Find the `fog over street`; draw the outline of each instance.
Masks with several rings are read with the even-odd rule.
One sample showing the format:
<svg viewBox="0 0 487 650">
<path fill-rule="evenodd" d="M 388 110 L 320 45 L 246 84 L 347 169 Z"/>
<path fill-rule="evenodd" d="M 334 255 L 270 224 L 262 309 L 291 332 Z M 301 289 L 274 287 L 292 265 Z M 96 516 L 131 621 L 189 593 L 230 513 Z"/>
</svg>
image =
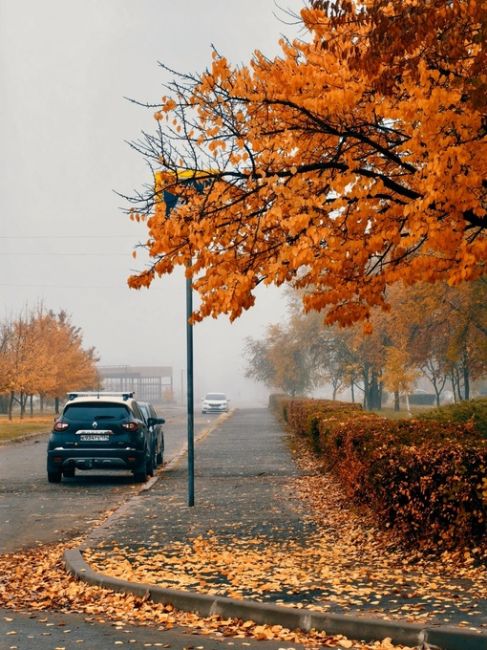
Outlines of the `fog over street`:
<svg viewBox="0 0 487 650">
<path fill-rule="evenodd" d="M 42 302 L 47 309 L 66 310 L 83 332 L 85 345 L 97 348 L 101 365 L 173 366 L 175 394 L 180 394 L 185 366 L 185 281 L 180 271 L 155 282 L 151 290 L 130 291 L 125 284 L 130 272 L 145 265 L 143 255 L 135 262 L 131 256 L 132 248 L 147 237 L 144 226 L 132 223 L 122 210 L 129 206 L 117 193 L 130 195 L 150 181 L 150 171 L 127 143 L 138 138 L 142 130 L 154 130 L 153 110 L 145 110 L 125 98 L 152 103 L 159 101 L 169 76 L 157 63 L 161 61 L 179 72 L 202 70 L 211 62 L 211 44 L 235 63 L 246 63 L 257 47 L 270 57 L 278 53 L 278 36 L 299 31 L 286 11 L 300 9 L 302 2 L 288 0 L 281 10 L 272 0 L 241 3 L 216 0 L 211 3 L 109 0 L 78 3 L 55 0 L 45 2 L 0 0 L 0 87 L 3 119 L 0 124 L 3 158 L 0 188 L 2 199 L 2 227 L 0 233 L 1 318 L 10 318 Z M 195 328 L 195 377 L 197 401 L 208 391 L 226 391 L 235 403 L 266 403 L 267 390 L 245 378 L 244 341 L 247 336 L 261 337 L 267 324 L 284 316 L 286 300 L 277 289 L 259 289 L 257 305 L 232 325 L 226 318 L 206 321 Z"/>
</svg>

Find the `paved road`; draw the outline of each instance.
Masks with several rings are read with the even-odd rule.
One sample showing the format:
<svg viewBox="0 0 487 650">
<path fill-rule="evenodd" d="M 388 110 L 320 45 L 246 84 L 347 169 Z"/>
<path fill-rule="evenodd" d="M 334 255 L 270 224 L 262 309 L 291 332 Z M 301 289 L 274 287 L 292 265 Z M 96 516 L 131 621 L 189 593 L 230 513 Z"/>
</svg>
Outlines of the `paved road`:
<svg viewBox="0 0 487 650">
<path fill-rule="evenodd" d="M 161 630 L 155 627 L 140 627 L 128 625 L 103 624 L 94 618 L 90 620 L 81 615 L 44 612 L 15 612 L 0 608 L 0 650 L 96 650 L 105 650 L 115 648 L 140 650 L 150 648 L 169 648 L 176 650 L 294 650 L 303 648 L 298 644 L 291 644 L 281 641 L 259 641 L 249 638 L 240 639 L 200 635 L 195 635 L 189 628 L 176 628 L 169 630 Z"/>
<path fill-rule="evenodd" d="M 140 490 L 140 485 L 134 483 L 131 472 L 79 472 L 74 479 L 63 479 L 62 484 L 48 484 L 46 476 L 46 453 L 47 435 L 42 437 L 0 447 L 0 553 L 10 552 L 35 545 L 66 540 L 88 531 L 107 510 L 112 510 L 132 494 Z M 166 446 L 165 461 L 169 461 L 180 453 L 186 442 L 186 422 L 184 410 L 175 408 L 163 412 L 166 418 L 165 433 Z M 216 420 L 216 416 L 202 416 L 197 414 L 195 420 L 195 432 L 200 431 Z"/>
</svg>

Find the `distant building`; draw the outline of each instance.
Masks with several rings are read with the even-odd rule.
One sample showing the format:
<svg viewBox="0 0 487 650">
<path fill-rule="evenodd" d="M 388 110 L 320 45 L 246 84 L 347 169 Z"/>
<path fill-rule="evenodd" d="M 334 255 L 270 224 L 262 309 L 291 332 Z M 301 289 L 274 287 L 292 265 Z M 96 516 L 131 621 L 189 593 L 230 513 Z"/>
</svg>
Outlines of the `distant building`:
<svg viewBox="0 0 487 650">
<path fill-rule="evenodd" d="M 121 366 L 98 366 L 97 369 L 101 381 L 101 385 L 104 390 L 121 392 L 126 391 L 133 391 L 136 398 L 142 401 L 148 401 L 156 404 L 173 401 L 173 372 L 172 367 L 146 366 Z"/>
</svg>

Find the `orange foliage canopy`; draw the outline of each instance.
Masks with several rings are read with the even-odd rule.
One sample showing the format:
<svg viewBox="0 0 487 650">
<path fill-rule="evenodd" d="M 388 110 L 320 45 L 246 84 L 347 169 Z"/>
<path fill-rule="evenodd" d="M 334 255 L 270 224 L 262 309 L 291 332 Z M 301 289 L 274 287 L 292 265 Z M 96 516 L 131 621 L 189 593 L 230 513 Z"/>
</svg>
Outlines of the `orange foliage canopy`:
<svg viewBox="0 0 487 650">
<path fill-rule="evenodd" d="M 272 61 L 257 51 L 247 67 L 233 67 L 215 51 L 211 68 L 196 76 L 175 74 L 155 115 L 160 129 L 135 145 L 154 166 L 156 182 L 150 195 L 137 197 L 133 218 L 148 218 L 150 266 L 128 280 L 131 287 L 149 286 L 155 276 L 171 272 L 176 265 L 186 265 L 203 300 L 195 319 L 227 312 L 233 320 L 254 303 L 253 289 L 259 284 L 289 283 L 303 291 L 305 308 L 327 311 L 327 320 L 347 324 L 368 317 L 372 306 L 385 304 L 385 288 L 399 280 L 407 282 L 447 280 L 451 284 L 474 279 L 486 272 L 487 240 L 485 235 L 487 175 L 485 98 L 486 88 L 485 32 L 487 28 L 486 7 L 480 0 L 389 0 L 366 0 L 357 14 L 352 2 L 313 2 L 300 13 L 308 36 L 292 43 L 281 41 L 282 55 Z M 167 191 L 181 199 L 169 214 L 166 209 Z"/>
</svg>

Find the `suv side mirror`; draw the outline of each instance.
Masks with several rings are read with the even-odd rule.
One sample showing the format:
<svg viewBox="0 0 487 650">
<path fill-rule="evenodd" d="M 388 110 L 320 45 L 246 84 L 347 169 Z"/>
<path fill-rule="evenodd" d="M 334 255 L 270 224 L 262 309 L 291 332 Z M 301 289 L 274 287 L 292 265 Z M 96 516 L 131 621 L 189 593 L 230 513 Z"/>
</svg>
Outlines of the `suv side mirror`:
<svg viewBox="0 0 487 650">
<path fill-rule="evenodd" d="M 156 418 L 149 418 L 148 421 L 148 426 L 151 427 L 155 425 L 161 425 L 165 423 L 165 419 L 163 418 L 158 417 Z"/>
</svg>

